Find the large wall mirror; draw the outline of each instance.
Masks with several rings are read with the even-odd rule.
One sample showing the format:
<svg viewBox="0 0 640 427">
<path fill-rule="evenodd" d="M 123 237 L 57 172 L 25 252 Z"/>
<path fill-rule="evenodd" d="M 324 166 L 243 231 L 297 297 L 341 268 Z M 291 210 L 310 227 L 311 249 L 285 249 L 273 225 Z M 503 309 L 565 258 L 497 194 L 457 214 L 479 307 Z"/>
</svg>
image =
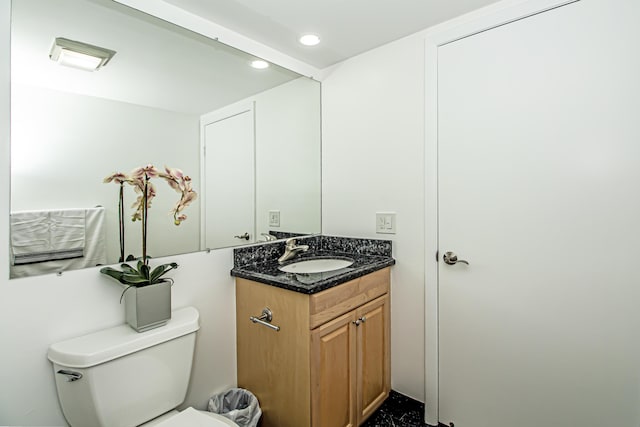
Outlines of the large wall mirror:
<svg viewBox="0 0 640 427">
<path fill-rule="evenodd" d="M 162 181 L 155 181 L 156 193 L 148 218 L 148 255 L 158 257 L 250 243 L 293 234 L 320 233 L 320 83 L 275 65 L 260 70 L 250 66 L 256 57 L 109 0 L 12 0 L 11 40 L 11 219 L 11 278 L 30 276 L 118 262 L 120 251 L 118 208 L 119 186 L 102 180 L 114 172 L 126 172 L 151 163 L 159 169 L 178 168 L 191 177 L 198 198 L 184 212 L 188 218 L 176 227 L 170 212 L 180 195 Z M 49 59 L 55 38 L 64 38 L 116 51 L 115 57 L 94 73 L 66 66 Z M 124 252 L 135 257 L 141 254 L 141 224 L 130 220 L 136 195 L 131 187 L 124 186 Z"/>
</svg>

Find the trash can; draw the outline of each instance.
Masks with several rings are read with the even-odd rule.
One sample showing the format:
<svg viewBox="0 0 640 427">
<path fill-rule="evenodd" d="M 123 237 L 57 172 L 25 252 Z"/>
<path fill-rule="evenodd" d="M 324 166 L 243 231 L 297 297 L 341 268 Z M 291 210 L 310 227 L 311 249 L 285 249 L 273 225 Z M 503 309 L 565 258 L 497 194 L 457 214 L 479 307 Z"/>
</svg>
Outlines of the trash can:
<svg viewBox="0 0 640 427">
<path fill-rule="evenodd" d="M 233 421 L 241 427 L 257 427 L 260 418 L 262 413 L 259 404 L 258 400 L 250 391 L 240 388 L 233 388 L 229 390 L 212 396 L 209 401 L 208 406 L 209 411 L 225 417 Z"/>
</svg>

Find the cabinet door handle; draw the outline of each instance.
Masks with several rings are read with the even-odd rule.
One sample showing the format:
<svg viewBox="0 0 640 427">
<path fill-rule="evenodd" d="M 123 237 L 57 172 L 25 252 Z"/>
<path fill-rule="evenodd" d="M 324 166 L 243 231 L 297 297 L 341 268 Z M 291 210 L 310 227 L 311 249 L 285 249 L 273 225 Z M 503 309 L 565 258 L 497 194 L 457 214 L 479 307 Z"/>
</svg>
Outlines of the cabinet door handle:
<svg viewBox="0 0 640 427">
<path fill-rule="evenodd" d="M 367 317 L 363 316 L 351 322 L 356 326 L 360 326 L 359 325 L 366 322 L 366 318 Z"/>
</svg>

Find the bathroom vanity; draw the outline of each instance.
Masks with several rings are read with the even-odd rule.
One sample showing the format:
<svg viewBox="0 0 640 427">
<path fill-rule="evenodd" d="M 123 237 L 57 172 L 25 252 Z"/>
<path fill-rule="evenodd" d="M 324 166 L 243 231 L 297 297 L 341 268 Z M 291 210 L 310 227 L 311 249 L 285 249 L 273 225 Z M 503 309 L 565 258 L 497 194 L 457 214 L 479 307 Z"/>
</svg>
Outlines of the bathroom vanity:
<svg viewBox="0 0 640 427">
<path fill-rule="evenodd" d="M 358 426 L 382 404 L 390 391 L 390 268 L 395 262 L 390 255 L 390 242 L 366 240 L 377 244 L 388 243 L 388 254 L 382 255 L 376 251 L 362 250 L 349 253 L 345 247 L 327 248 L 322 240 L 325 236 L 315 236 L 309 240 L 311 251 L 296 260 L 351 256 L 354 261 L 352 266 L 325 273 L 294 274 L 280 272 L 276 261 L 262 259 L 244 266 L 235 266 L 232 272 L 236 279 L 237 364 L 238 386 L 251 390 L 258 397 L 263 413 L 262 427 L 335 427 Z M 273 248 L 266 248 L 272 253 L 279 253 Z M 244 256 L 236 254 L 236 261 Z"/>
</svg>

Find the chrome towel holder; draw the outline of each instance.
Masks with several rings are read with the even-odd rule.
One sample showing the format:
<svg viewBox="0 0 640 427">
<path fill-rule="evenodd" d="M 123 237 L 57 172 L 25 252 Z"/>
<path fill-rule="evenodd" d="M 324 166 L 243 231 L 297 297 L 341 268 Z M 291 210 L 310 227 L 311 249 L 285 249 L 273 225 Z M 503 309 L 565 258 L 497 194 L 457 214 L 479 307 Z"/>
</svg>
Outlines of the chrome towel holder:
<svg viewBox="0 0 640 427">
<path fill-rule="evenodd" d="M 269 323 L 272 321 L 273 315 L 272 311 L 266 306 L 262 311 L 261 315 L 258 317 L 250 316 L 249 318 L 253 323 L 257 323 L 275 330 L 275 331 L 279 331 L 280 327 Z"/>
</svg>

